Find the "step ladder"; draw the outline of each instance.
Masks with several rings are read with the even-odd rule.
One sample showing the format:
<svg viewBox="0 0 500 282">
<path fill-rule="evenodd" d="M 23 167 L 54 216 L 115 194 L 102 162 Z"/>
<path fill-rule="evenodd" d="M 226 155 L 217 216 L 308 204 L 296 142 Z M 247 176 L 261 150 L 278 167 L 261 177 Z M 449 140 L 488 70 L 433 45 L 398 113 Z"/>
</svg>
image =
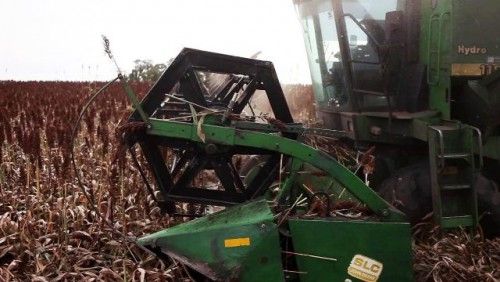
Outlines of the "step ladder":
<svg viewBox="0 0 500 282">
<path fill-rule="evenodd" d="M 428 126 L 428 135 L 432 197 L 434 217 L 435 222 L 440 225 L 441 229 L 461 227 L 468 228 L 474 228 L 478 223 L 477 201 L 474 183 L 474 174 L 482 168 L 482 139 L 480 129 L 452 121 L 448 121 L 441 125 Z"/>
</svg>

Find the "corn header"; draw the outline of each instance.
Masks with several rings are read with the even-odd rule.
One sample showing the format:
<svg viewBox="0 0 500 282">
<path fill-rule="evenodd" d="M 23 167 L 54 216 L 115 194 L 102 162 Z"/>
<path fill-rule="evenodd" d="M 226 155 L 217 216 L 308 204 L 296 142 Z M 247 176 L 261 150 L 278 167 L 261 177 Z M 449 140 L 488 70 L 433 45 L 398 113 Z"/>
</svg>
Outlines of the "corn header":
<svg viewBox="0 0 500 282">
<path fill-rule="evenodd" d="M 184 49 L 163 74 L 140 104 L 135 102 L 136 109 L 130 119 L 129 130 L 124 134 L 129 145 L 139 144 L 156 182 L 158 204 L 167 214 L 180 215 L 182 203 L 212 207 L 222 206 L 224 210 L 206 215 L 201 209 L 184 216 L 201 217 L 142 238 L 138 242 L 162 258 L 168 256 L 184 263 L 197 275 L 216 281 L 278 281 L 282 280 L 319 281 L 358 281 L 408 281 L 412 279 L 412 271 L 410 226 L 403 214 L 380 197 L 357 176 L 331 156 L 301 142 L 305 135 L 319 135 L 341 139 L 346 132 L 324 129 L 308 128 L 301 124 L 294 123 L 272 63 L 190 49 Z M 267 99 L 271 111 L 265 115 L 257 113 L 254 100 Z M 211 176 L 211 185 L 200 185 L 199 178 Z"/>
</svg>

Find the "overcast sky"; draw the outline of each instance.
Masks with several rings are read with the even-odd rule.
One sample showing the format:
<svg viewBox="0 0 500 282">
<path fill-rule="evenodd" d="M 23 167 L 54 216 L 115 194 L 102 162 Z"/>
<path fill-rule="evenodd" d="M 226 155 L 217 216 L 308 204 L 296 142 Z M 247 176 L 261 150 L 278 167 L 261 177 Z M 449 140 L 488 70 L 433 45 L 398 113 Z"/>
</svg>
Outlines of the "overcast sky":
<svg viewBox="0 0 500 282">
<path fill-rule="evenodd" d="M 120 66 L 126 73 L 132 69 L 136 59 L 149 59 L 156 63 L 165 62 L 176 56 L 183 47 L 187 47 L 248 57 L 257 52 L 262 51 L 260 59 L 273 61 L 282 82 L 306 82 L 310 79 L 300 25 L 291 0 L 156 0 L 129 1 L 123 0 L 0 0 L 0 80 L 107 80 L 114 77 L 116 73 L 114 66 L 105 55 L 102 46 L 101 34 L 107 36 L 111 43 L 111 49 Z"/>
</svg>

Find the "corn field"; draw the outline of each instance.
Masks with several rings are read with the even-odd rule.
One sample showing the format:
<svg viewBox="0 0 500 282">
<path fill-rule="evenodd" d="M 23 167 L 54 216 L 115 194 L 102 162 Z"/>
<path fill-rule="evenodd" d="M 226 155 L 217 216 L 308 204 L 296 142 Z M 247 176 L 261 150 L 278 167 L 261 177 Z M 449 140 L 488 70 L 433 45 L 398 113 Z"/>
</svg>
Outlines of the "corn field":
<svg viewBox="0 0 500 282">
<path fill-rule="evenodd" d="M 83 117 L 81 126 L 74 144 L 75 162 L 90 200 L 81 190 L 71 164 L 71 134 L 80 113 L 88 99 L 105 84 L 92 82 L 26 82 L 0 81 L 0 281 L 192 281 L 183 266 L 173 261 L 166 263 L 123 239 L 122 233 L 131 239 L 158 231 L 174 224 L 173 219 L 162 215 L 147 192 L 138 171 L 129 160 L 118 155 L 116 131 L 131 113 L 130 102 L 117 82 L 100 96 Z M 415 277 L 419 281 L 500 281 L 500 240 L 487 240 L 473 244 L 466 232 L 456 232 L 442 238 L 436 235 L 436 231 L 428 227 L 426 239 L 414 239 Z M 314 112 L 311 86 L 284 86 L 285 92 L 295 93 L 296 97 L 307 97 L 307 103 L 289 99 L 292 109 L 301 108 L 296 119 L 307 122 L 313 119 Z M 132 83 L 132 88 L 139 97 L 143 97 L 152 85 L 148 83 Z M 427 226 L 421 226 L 414 231 L 420 235 Z M 303 104 L 310 105 L 304 110 Z"/>
<path fill-rule="evenodd" d="M 106 94 L 92 106 L 83 118 L 81 128 L 75 143 L 76 163 L 84 180 L 85 188 L 96 204 L 98 211 L 104 218 L 98 216 L 78 186 L 70 160 L 70 145 L 72 130 L 86 100 L 104 84 L 97 83 L 44 82 L 0 82 L 0 142 L 1 146 L 0 199 L 0 279 L 6 281 L 12 280 L 29 281 L 135 281 L 168 281 L 181 276 L 176 265 L 164 265 L 152 255 L 142 252 L 132 245 L 124 242 L 104 221 L 111 222 L 116 229 L 129 236 L 138 236 L 160 230 L 169 225 L 169 219 L 160 216 L 159 210 L 152 205 L 133 166 L 120 165 L 113 160 L 114 131 L 120 122 L 128 118 L 128 100 L 118 84 L 113 85 Z M 131 85 L 138 95 L 144 95 L 150 85 L 144 83 Z"/>
</svg>

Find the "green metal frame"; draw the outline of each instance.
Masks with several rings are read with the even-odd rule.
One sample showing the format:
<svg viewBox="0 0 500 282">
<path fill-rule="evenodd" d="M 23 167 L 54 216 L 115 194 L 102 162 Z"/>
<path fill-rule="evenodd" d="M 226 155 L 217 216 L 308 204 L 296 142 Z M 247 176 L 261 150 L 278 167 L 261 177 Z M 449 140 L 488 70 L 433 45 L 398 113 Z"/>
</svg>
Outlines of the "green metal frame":
<svg viewBox="0 0 500 282">
<path fill-rule="evenodd" d="M 323 171 L 343 184 L 349 192 L 361 202 L 365 204 L 384 221 L 403 222 L 406 220 L 404 215 L 388 203 L 377 194 L 348 169 L 340 164 L 330 156 L 314 149 L 300 142 L 282 137 L 278 135 L 227 127 L 204 124 L 200 127 L 204 133 L 205 139 L 203 142 L 198 135 L 199 130 L 196 124 L 154 119 L 149 119 L 149 123 L 152 127 L 148 129 L 148 135 L 153 135 L 165 137 L 186 139 L 201 143 L 222 145 L 223 146 L 245 146 L 254 148 L 258 148 L 280 153 L 310 164 Z"/>
<path fill-rule="evenodd" d="M 273 125 L 247 122 L 221 120 L 221 113 L 205 114 L 198 120 L 195 108 L 204 103 L 202 95 L 190 95 L 193 87 L 200 86 L 196 82 L 191 84 L 184 83 L 183 94 L 196 102 L 188 101 L 183 105 L 191 108 L 191 119 L 176 121 L 171 117 L 153 118 L 155 110 L 164 97 L 164 93 L 156 85 L 140 105 L 132 98 L 136 110 L 131 121 L 142 121 L 147 124 L 134 140 L 140 143 L 152 170 L 160 180 L 158 185 L 164 201 L 184 200 L 204 204 L 225 204 L 230 207 L 222 211 L 141 238 L 138 242 L 161 257 L 166 255 L 181 262 L 205 276 L 216 281 L 259 281 L 263 279 L 271 281 L 316 281 L 316 277 L 330 279 L 337 270 L 322 274 L 302 261 L 298 256 L 315 256 L 317 249 L 302 248 L 312 235 L 311 231 L 317 230 L 323 241 L 314 243 L 317 248 L 327 248 L 331 252 L 343 252 L 339 265 L 353 282 L 362 269 L 354 270 L 347 268 L 346 262 L 348 258 L 357 263 L 358 254 L 369 256 L 374 260 L 381 261 L 390 269 L 384 271 L 385 277 L 398 277 L 402 281 L 411 276 L 411 252 L 405 250 L 411 248 L 410 227 L 403 214 L 379 196 L 353 173 L 330 156 L 296 140 L 299 135 L 311 133 L 341 138 L 346 132 L 321 129 L 307 129 L 300 125 L 292 123 L 288 117 L 288 109 L 280 105 L 282 93 L 278 91 L 268 93 L 279 124 Z M 255 200 L 255 192 L 243 183 L 238 175 L 219 177 L 220 182 L 242 182 L 232 189 L 212 190 L 202 187 L 180 187 L 188 191 L 183 198 L 176 197 L 174 189 L 160 185 L 173 186 L 175 177 L 162 181 L 168 171 L 156 145 L 175 147 L 179 145 L 185 151 L 193 148 L 204 157 L 233 157 L 235 152 L 246 154 L 256 152 L 270 155 L 276 162 L 282 155 L 287 171 L 283 175 L 276 201 L 281 209 L 288 209 L 283 219 L 275 223 L 275 217 L 265 199 Z M 345 225 L 345 221 L 333 217 L 322 220 L 300 219 L 300 213 L 293 210 L 295 198 L 299 192 L 303 172 L 308 170 L 321 170 L 326 176 L 314 183 L 320 187 L 326 180 L 327 186 L 313 192 L 324 191 L 332 192 L 340 186 L 356 201 L 370 209 L 375 216 L 352 225 Z M 357 245 L 339 247 L 331 238 L 356 238 Z M 269 190 L 275 178 L 263 168 L 255 178 L 264 177 L 271 179 L 260 187 Z M 397 259 L 390 256 L 375 254 L 381 249 L 394 253 L 403 249 L 404 253 Z M 286 235 L 297 221 L 311 228 L 294 230 L 291 239 Z M 373 227 L 387 237 L 377 240 L 369 232 Z M 164 83 L 176 85 L 176 78 L 164 75 Z M 204 61 L 203 53 L 189 50 L 200 61 Z M 216 170 L 216 164 L 202 168 Z M 216 57 L 225 58 L 219 55 L 209 54 L 208 58 Z M 293 253 L 294 246 L 303 254 Z M 194 166 L 203 159 L 193 159 Z M 207 203 L 207 196 L 213 201 Z M 292 256 L 288 251 L 291 247 Z"/>
<path fill-rule="evenodd" d="M 273 223 L 273 215 L 265 200 L 257 200 L 236 206 L 226 210 L 157 232 L 139 239 L 139 243 L 153 250 L 160 251 L 179 261 L 215 281 L 260 281 L 264 274 L 267 281 L 284 281 L 284 276 L 282 270 L 279 238 L 276 224 Z"/>
</svg>

